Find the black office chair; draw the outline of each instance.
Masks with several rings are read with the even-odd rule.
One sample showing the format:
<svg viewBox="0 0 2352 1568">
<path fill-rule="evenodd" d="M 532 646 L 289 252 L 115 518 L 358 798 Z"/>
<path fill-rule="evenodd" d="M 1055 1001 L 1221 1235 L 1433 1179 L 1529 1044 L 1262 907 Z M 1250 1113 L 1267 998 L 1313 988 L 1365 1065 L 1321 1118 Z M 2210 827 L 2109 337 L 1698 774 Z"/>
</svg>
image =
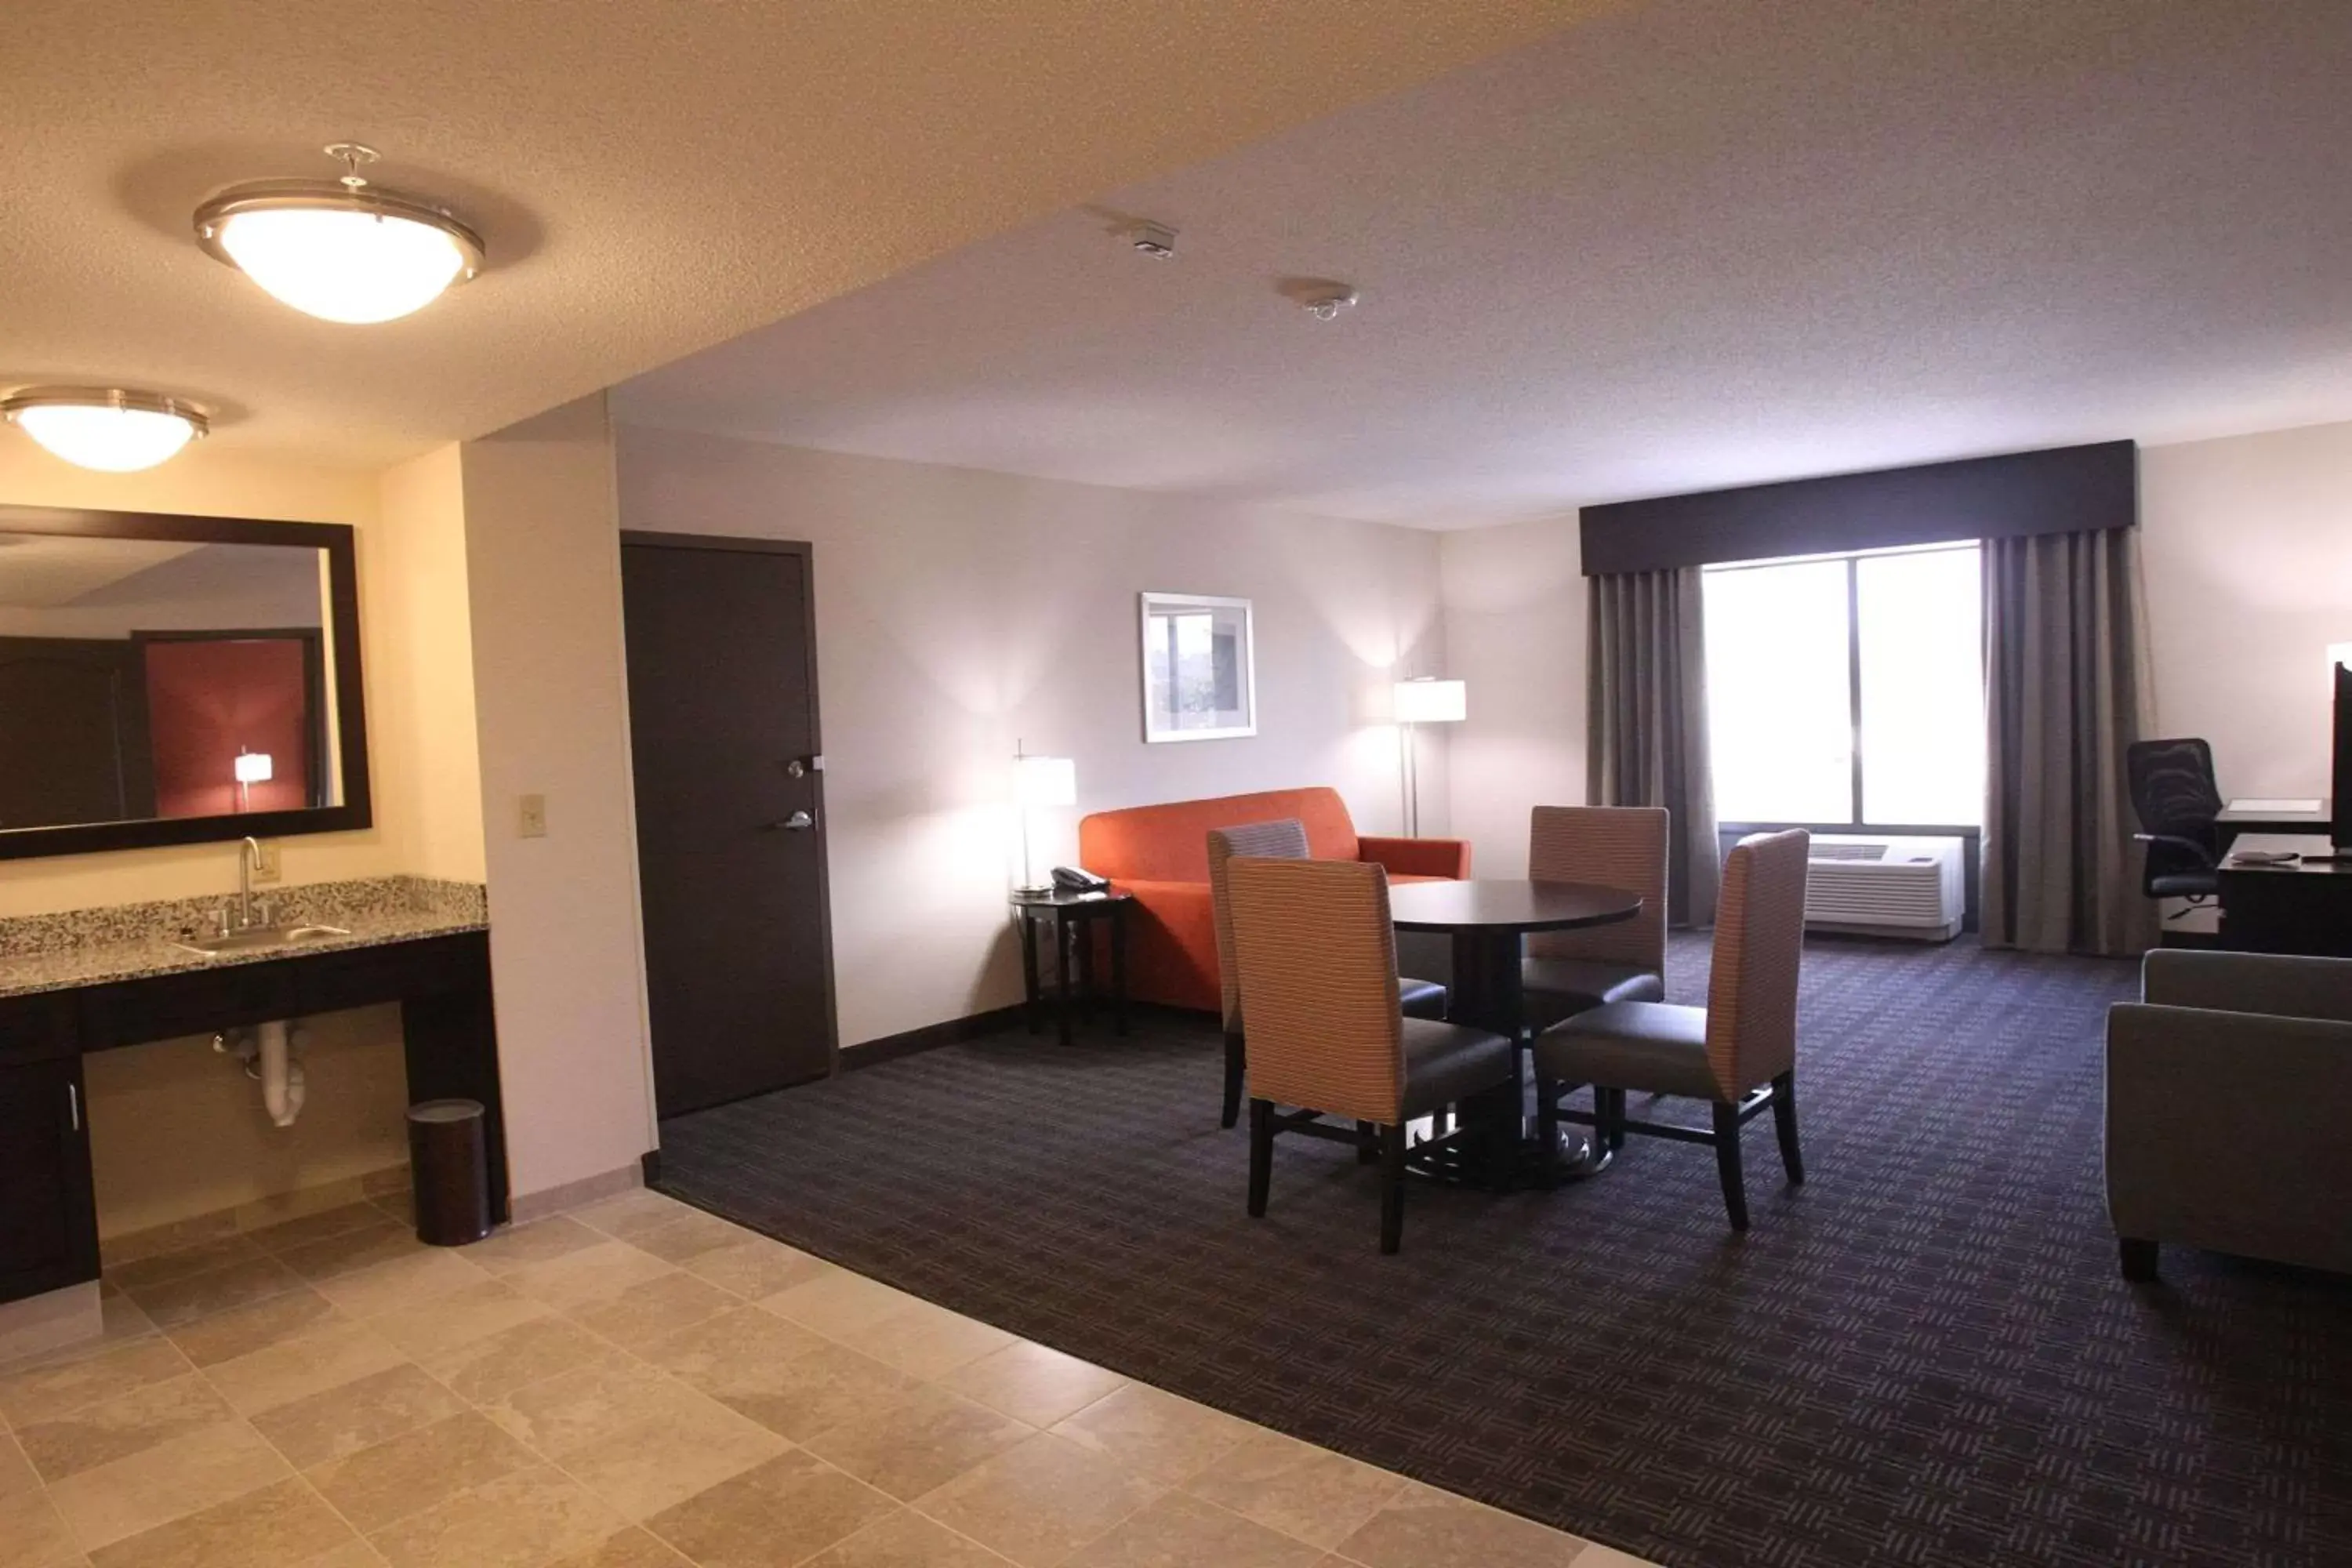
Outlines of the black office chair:
<svg viewBox="0 0 2352 1568">
<path fill-rule="evenodd" d="M 2143 830 L 2133 837 L 2146 846 L 2142 891 L 2150 898 L 2184 898 L 2193 905 L 2219 895 L 2220 834 L 2217 820 L 2222 806 L 2209 743 L 2200 738 L 2143 741 L 2126 747 L 2126 767 L 2132 803 Z"/>
</svg>

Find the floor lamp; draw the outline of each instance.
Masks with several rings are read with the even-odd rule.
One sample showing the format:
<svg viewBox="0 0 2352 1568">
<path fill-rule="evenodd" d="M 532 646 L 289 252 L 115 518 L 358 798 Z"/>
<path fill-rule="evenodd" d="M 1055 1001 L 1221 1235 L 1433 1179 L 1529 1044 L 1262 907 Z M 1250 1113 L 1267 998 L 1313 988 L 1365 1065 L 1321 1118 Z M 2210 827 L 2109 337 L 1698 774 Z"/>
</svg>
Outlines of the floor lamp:
<svg viewBox="0 0 2352 1568">
<path fill-rule="evenodd" d="M 1035 881 L 1031 856 L 1030 838 L 1031 816 L 1035 808 L 1075 805 L 1075 762 L 1070 758 L 1030 755 L 1021 752 L 1017 742 L 1014 762 L 1014 797 L 1021 822 L 1021 879 L 1014 890 L 1024 896 L 1037 896 L 1051 890 L 1051 884 Z"/>
<path fill-rule="evenodd" d="M 1462 721 L 1466 716 L 1466 689 L 1465 681 L 1424 677 L 1395 683 L 1392 712 L 1399 726 L 1401 740 L 1401 763 L 1406 807 L 1405 836 L 1420 837 L 1418 794 L 1416 726 L 1425 723 Z"/>
</svg>

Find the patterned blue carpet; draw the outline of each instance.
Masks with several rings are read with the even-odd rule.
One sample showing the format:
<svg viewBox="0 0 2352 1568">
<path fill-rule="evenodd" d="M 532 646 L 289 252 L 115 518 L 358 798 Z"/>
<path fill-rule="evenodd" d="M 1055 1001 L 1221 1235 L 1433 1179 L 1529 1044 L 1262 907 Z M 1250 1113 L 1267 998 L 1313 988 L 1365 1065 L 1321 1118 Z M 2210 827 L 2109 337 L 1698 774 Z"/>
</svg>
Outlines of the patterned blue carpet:
<svg viewBox="0 0 2352 1568">
<path fill-rule="evenodd" d="M 2352 1282 L 2168 1248 L 2162 1288 L 2125 1286 L 2101 1205 L 2099 1043 L 2105 1006 L 2135 987 L 2130 964 L 1824 941 L 1807 948 L 1800 1077 L 1808 1184 L 1782 1189 L 1768 1117 L 1749 1128 L 1750 1234 L 1728 1232 L 1706 1150 L 1639 1139 L 1603 1177 L 1566 1190 L 1501 1196 L 1416 1185 L 1401 1258 L 1377 1256 L 1374 1175 L 1339 1145 L 1280 1140 L 1268 1218 L 1244 1218 L 1245 1139 L 1217 1128 L 1218 1038 L 1207 1024 L 1156 1017 L 1123 1041 L 1100 1031 L 1068 1049 L 1015 1031 L 666 1123 L 663 1188 L 931 1300 L 1245 1417 L 1666 1563 L 1727 1568 L 1775 1564 L 2311 1564 L 2352 1563 Z M 1706 942 L 1678 938 L 1670 983 L 1677 1000 L 1704 999 Z"/>
</svg>

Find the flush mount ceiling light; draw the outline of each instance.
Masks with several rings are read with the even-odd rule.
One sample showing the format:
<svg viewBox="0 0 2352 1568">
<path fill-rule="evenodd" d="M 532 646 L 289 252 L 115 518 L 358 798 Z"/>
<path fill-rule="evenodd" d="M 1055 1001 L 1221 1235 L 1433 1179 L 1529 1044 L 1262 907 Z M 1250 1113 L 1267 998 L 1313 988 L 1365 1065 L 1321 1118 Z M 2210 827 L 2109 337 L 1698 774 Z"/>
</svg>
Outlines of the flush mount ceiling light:
<svg viewBox="0 0 2352 1568">
<path fill-rule="evenodd" d="M 334 143 L 323 151 L 344 163 L 347 172 L 337 179 L 261 181 L 229 188 L 197 208 L 194 222 L 200 243 L 213 257 L 243 270 L 273 297 L 312 316 L 345 323 L 375 323 L 405 316 L 430 303 L 452 284 L 472 279 L 484 264 L 483 244 L 476 233 L 442 207 L 372 184 L 358 170 L 379 158 L 377 152 L 355 143 Z"/>
<path fill-rule="evenodd" d="M 208 416 L 195 405 L 160 395 L 110 388 L 34 387 L 0 396 L 0 416 L 17 425 L 50 453 L 86 468 L 127 473 L 158 466 L 209 430 Z"/>
</svg>

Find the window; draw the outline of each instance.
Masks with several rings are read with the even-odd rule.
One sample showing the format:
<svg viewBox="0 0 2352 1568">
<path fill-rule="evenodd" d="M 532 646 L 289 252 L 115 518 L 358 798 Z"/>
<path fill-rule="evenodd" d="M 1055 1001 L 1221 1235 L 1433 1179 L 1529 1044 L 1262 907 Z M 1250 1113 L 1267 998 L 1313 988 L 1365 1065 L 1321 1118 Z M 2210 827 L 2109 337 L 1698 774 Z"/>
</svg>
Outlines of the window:
<svg viewBox="0 0 2352 1568">
<path fill-rule="evenodd" d="M 1710 732 L 1717 813 L 1726 822 L 1895 826 L 1968 826 L 1980 822 L 1985 773 L 1979 547 L 1967 544 L 1708 568 L 1703 575 Z"/>
</svg>

